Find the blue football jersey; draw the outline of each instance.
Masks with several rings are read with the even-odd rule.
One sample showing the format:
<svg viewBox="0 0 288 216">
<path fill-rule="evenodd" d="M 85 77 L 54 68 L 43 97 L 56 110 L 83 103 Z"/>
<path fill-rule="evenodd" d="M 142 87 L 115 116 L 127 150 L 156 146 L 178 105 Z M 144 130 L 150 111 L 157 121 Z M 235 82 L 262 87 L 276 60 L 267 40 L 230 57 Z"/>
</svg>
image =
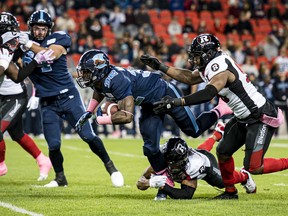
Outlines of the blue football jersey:
<svg viewBox="0 0 288 216">
<path fill-rule="evenodd" d="M 164 80 L 163 80 L 159 74 L 152 73 L 148 71 L 126 69 L 124 68 L 114 66 L 110 66 L 111 71 L 105 79 L 102 85 L 102 93 L 108 98 L 113 99 L 118 101 L 123 99 L 128 96 L 134 96 L 135 105 L 140 105 L 152 103 L 160 100 L 166 93 L 168 87 L 168 83 Z"/>
<path fill-rule="evenodd" d="M 67 62 L 66 55 L 62 55 L 58 60 L 54 60 L 52 64 L 46 64 L 41 67 L 35 69 L 35 70 L 29 77 L 32 81 L 36 89 L 36 96 L 41 97 L 46 97 L 58 95 L 67 89 L 69 89 L 75 86 L 73 79 L 67 68 Z M 68 34 L 63 31 L 59 31 L 51 34 L 44 39 L 40 45 L 47 48 L 52 44 L 59 45 L 63 46 L 66 50 L 71 46 L 71 38 Z M 34 57 L 34 53 L 31 51 L 27 51 L 29 52 L 24 53 L 23 60 L 24 65 L 28 64 L 32 59 Z"/>
</svg>

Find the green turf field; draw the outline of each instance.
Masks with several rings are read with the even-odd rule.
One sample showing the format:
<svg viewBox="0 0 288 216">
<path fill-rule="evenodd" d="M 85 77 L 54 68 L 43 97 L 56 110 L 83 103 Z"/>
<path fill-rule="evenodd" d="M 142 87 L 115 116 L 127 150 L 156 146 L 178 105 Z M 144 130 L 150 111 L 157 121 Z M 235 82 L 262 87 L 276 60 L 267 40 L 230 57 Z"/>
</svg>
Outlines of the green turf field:
<svg viewBox="0 0 288 216">
<path fill-rule="evenodd" d="M 15 143 L 7 138 L 6 143 L 6 163 L 8 167 L 7 175 L 0 177 L 0 216 L 19 215 L 60 215 L 107 215 L 111 216 L 128 215 L 154 216 L 175 215 L 205 215 L 212 216 L 217 215 L 221 216 L 228 215 L 245 215 L 249 216 L 264 215 L 288 215 L 288 170 L 272 174 L 253 177 L 257 185 L 257 194 L 246 194 L 242 187 L 238 184 L 239 200 L 235 201 L 216 201 L 210 199 L 221 193 L 201 180 L 192 200 L 179 200 L 153 201 L 157 189 L 149 189 L 145 191 L 137 190 L 135 183 L 148 165 L 146 158 L 142 154 L 142 141 L 138 139 L 103 139 L 111 157 L 118 168 L 123 173 L 126 185 L 122 188 L 114 188 L 106 171 L 101 161 L 91 153 L 87 145 L 79 139 L 63 140 L 62 149 L 64 156 L 64 164 L 66 176 L 69 184 L 68 188 L 46 188 L 40 187 L 55 178 L 52 170 L 46 182 L 37 182 L 38 168 L 36 161 Z M 280 139 L 274 139 L 265 157 L 288 157 L 288 140 Z M 239 151 L 235 156 L 235 163 L 238 169 L 242 166 L 244 151 Z M 45 141 L 36 139 L 39 146 L 47 156 L 47 149 Z M 188 140 L 188 144 L 194 148 L 204 139 Z"/>
</svg>

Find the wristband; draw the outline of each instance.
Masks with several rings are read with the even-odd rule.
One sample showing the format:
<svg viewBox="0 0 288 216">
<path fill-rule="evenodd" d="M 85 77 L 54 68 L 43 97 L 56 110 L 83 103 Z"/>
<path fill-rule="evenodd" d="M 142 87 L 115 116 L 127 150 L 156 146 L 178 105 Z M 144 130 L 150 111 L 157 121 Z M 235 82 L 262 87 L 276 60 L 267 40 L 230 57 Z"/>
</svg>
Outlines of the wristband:
<svg viewBox="0 0 288 216">
<path fill-rule="evenodd" d="M 97 116 L 96 121 L 99 122 L 97 123 L 101 125 L 106 124 L 112 124 L 112 121 L 111 116 Z"/>
<path fill-rule="evenodd" d="M 87 111 L 93 113 L 93 112 L 95 109 L 99 104 L 99 103 L 96 99 L 92 98 L 91 99 L 88 106 Z"/>
<path fill-rule="evenodd" d="M 4 69 L 4 72 L 8 67 L 10 62 L 6 61 L 8 60 L 1 59 L 0 62 L 0 67 L 1 65 Z"/>
<path fill-rule="evenodd" d="M 161 63 L 159 67 L 159 70 L 165 73 L 167 73 L 167 72 L 169 68 L 170 67 L 166 65 Z"/>
</svg>

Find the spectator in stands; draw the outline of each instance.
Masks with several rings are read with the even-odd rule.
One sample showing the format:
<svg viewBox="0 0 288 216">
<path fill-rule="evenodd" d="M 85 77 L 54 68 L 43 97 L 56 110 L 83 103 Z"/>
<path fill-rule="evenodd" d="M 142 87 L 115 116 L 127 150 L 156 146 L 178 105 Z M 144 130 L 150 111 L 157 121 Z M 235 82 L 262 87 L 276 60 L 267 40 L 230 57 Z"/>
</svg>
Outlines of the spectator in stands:
<svg viewBox="0 0 288 216">
<path fill-rule="evenodd" d="M 228 37 L 226 43 L 227 49 L 231 54 L 232 56 L 236 50 L 236 45 L 233 39 L 229 38 Z"/>
<path fill-rule="evenodd" d="M 175 16 L 173 16 L 170 23 L 169 24 L 167 29 L 170 36 L 179 35 L 182 33 L 182 27 L 180 23 L 178 22 L 178 18 Z"/>
<path fill-rule="evenodd" d="M 84 39 L 86 38 L 88 34 L 88 29 L 87 31 L 86 24 L 84 23 L 80 23 L 79 30 L 77 33 L 78 42 L 80 41 L 78 40 Z"/>
<path fill-rule="evenodd" d="M 252 16 L 251 3 L 250 5 L 249 1 L 244 1 L 243 4 L 243 8 L 241 13 L 244 13 L 247 20 L 249 20 Z"/>
<path fill-rule="evenodd" d="M 55 14 L 57 18 L 58 17 L 62 15 L 66 10 L 67 12 L 66 3 L 65 5 L 65 0 L 53 0 L 53 2 L 52 3 L 55 10 Z"/>
<path fill-rule="evenodd" d="M 269 20 L 274 19 L 281 19 L 281 16 L 280 11 L 277 5 L 277 0 L 272 0 L 271 3 L 268 4 L 271 4 L 267 11 L 267 17 Z"/>
<path fill-rule="evenodd" d="M 227 22 L 224 29 L 224 34 L 226 34 L 226 35 L 230 33 L 237 33 L 237 27 L 235 23 L 235 22 L 234 18 L 235 19 L 233 15 L 229 15 L 228 18 Z"/>
<path fill-rule="evenodd" d="M 138 28 L 136 24 L 136 18 L 134 14 L 134 12 L 132 6 L 128 6 L 125 11 L 126 20 L 124 24 L 126 28 L 126 31 L 129 31 L 131 35 L 136 36 L 136 35 L 138 32 Z"/>
<path fill-rule="evenodd" d="M 243 12 L 241 12 L 240 15 L 239 22 L 238 20 L 237 26 L 237 30 L 238 34 L 243 35 L 248 35 L 246 34 L 253 35 L 253 29 L 251 24 L 249 20 L 249 18 L 247 18 L 245 13 Z"/>
<path fill-rule="evenodd" d="M 240 8 L 239 0 L 232 0 L 234 1 L 230 1 L 229 4 L 230 4 L 229 6 L 228 15 L 233 15 L 237 20 L 240 16 L 240 14 L 242 10 L 241 6 Z"/>
<path fill-rule="evenodd" d="M 221 22 L 221 18 L 220 20 L 217 16 L 215 19 L 214 17 L 214 31 L 213 29 L 214 34 L 217 33 L 215 34 L 220 33 L 222 34 L 223 32 L 223 23 Z"/>
<path fill-rule="evenodd" d="M 266 40 L 263 45 L 264 53 L 264 54 L 267 58 L 269 61 L 273 58 L 277 56 L 278 56 L 278 52 L 280 44 L 279 40 L 273 35 L 271 34 L 266 36 Z"/>
<path fill-rule="evenodd" d="M 197 29 L 197 33 L 200 34 L 207 33 L 208 31 L 208 29 L 207 24 L 205 20 L 200 20 L 200 21 L 199 25 Z"/>
<path fill-rule="evenodd" d="M 274 80 L 272 91 L 273 96 L 274 100 L 274 104 L 278 107 L 285 113 L 286 127 L 286 134 L 288 134 L 288 75 L 288 69 L 286 72 L 282 72 L 278 71 L 277 74 L 276 78 Z M 276 133 L 277 135 L 278 133 L 278 129 Z"/>
<path fill-rule="evenodd" d="M 235 61 L 239 64 L 242 65 L 244 63 L 246 56 L 245 52 L 243 51 L 243 47 L 242 43 L 238 43 L 236 46 L 236 49 L 232 56 L 233 56 Z"/>
<path fill-rule="evenodd" d="M 64 31 L 68 33 L 69 32 L 71 32 L 75 30 L 76 24 L 73 18 L 70 17 L 67 11 L 64 11 L 63 14 L 58 17 L 57 16 L 56 22 L 56 26 L 57 30 Z"/>
<path fill-rule="evenodd" d="M 272 92 L 273 84 L 273 80 L 272 80 L 270 75 L 269 74 L 265 74 L 262 78 L 264 78 L 259 82 L 258 86 L 259 84 L 259 92 L 267 99 L 274 103 L 274 98 Z"/>
<path fill-rule="evenodd" d="M 99 13 L 96 14 L 96 17 L 100 22 L 102 26 L 109 25 L 109 18 L 110 14 L 109 13 L 109 9 L 108 11 L 104 4 L 103 3 L 99 10 Z"/>
<path fill-rule="evenodd" d="M 174 37 L 171 37 L 171 43 L 168 47 L 169 56 L 171 57 L 174 54 L 179 54 L 182 48 L 179 44 L 178 42 L 178 38 L 176 36 L 172 36 Z"/>
<path fill-rule="evenodd" d="M 257 67 L 254 61 L 254 56 L 247 56 L 244 63 L 241 68 L 242 68 L 243 71 L 248 74 L 252 74 L 256 77 L 257 77 L 259 76 L 259 72 Z"/>
<path fill-rule="evenodd" d="M 36 5 L 35 9 L 36 11 L 41 10 L 46 10 L 50 15 L 52 19 L 55 19 L 56 17 L 55 9 L 53 5 L 50 1 L 46 0 L 42 0 Z"/>
<path fill-rule="evenodd" d="M 22 16 L 23 14 L 23 8 L 22 8 L 20 0 L 14 0 L 13 4 L 10 9 L 10 12 L 15 16 Z M 2 10 L 2 7 L 1 8 Z"/>
<path fill-rule="evenodd" d="M 86 29 L 88 30 L 89 28 L 92 24 L 95 18 L 96 14 L 95 8 L 94 7 L 90 7 L 89 9 L 89 13 L 87 18 L 86 18 L 84 22 L 85 22 Z"/>
<path fill-rule="evenodd" d="M 121 11 L 120 7 L 116 5 L 113 10 L 110 14 L 109 19 L 110 26 L 112 27 L 113 31 L 117 36 L 121 36 L 122 35 L 124 30 L 123 25 L 124 24 L 126 20 L 125 13 Z"/>
<path fill-rule="evenodd" d="M 250 3 L 252 14 L 252 18 L 259 19 L 265 18 L 265 16 L 264 5 L 263 0 L 252 0 L 250 1 L 251 5 Z"/>
<path fill-rule="evenodd" d="M 100 50 L 108 54 L 112 53 L 110 51 L 110 49 L 107 44 L 107 40 L 105 37 L 101 39 L 101 45 L 97 48 Z"/>
<path fill-rule="evenodd" d="M 136 14 L 135 12 L 136 25 L 139 27 L 140 27 L 144 24 L 152 25 L 151 24 L 151 22 L 150 17 L 147 11 L 147 9 L 145 5 L 141 5 L 139 10 Z"/>
<path fill-rule="evenodd" d="M 192 21 L 190 17 L 186 17 L 184 23 L 183 30 L 182 28 L 182 33 L 191 33 L 195 32 L 194 29 L 193 24 L 192 26 Z"/>
<path fill-rule="evenodd" d="M 220 1 L 218 0 L 210 0 L 212 1 L 208 2 L 208 10 L 211 11 L 221 11 L 222 9 L 222 5 Z"/>
<path fill-rule="evenodd" d="M 102 26 L 98 19 L 96 18 L 95 18 L 92 23 L 92 25 L 90 25 L 88 29 L 88 33 L 92 36 L 94 40 L 97 39 L 101 39 L 103 36 L 103 31 Z"/>
<path fill-rule="evenodd" d="M 287 74 L 288 72 L 288 51 L 287 47 L 283 46 L 282 46 L 279 52 L 281 54 L 275 58 L 274 61 L 275 72 L 278 73 L 282 73 Z"/>
<path fill-rule="evenodd" d="M 83 53 L 91 49 L 96 49 L 96 47 L 94 43 L 93 37 L 92 36 L 88 34 L 86 37 L 86 43 L 84 45 L 80 45 L 78 49 L 78 52 L 82 54 Z"/>
</svg>

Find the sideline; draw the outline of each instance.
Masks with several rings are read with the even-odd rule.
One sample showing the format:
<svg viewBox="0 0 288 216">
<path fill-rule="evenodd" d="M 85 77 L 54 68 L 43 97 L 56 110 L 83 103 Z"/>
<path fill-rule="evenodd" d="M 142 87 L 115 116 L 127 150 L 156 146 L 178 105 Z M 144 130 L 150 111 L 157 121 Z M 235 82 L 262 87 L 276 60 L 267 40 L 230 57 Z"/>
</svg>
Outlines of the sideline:
<svg viewBox="0 0 288 216">
<path fill-rule="evenodd" d="M 28 215 L 33 216 L 45 216 L 42 214 L 40 214 L 33 212 L 28 211 L 22 208 L 20 208 L 11 204 L 3 202 L 0 201 L 0 208 L 2 205 L 2 207 L 10 209 L 12 211 Z"/>
</svg>

